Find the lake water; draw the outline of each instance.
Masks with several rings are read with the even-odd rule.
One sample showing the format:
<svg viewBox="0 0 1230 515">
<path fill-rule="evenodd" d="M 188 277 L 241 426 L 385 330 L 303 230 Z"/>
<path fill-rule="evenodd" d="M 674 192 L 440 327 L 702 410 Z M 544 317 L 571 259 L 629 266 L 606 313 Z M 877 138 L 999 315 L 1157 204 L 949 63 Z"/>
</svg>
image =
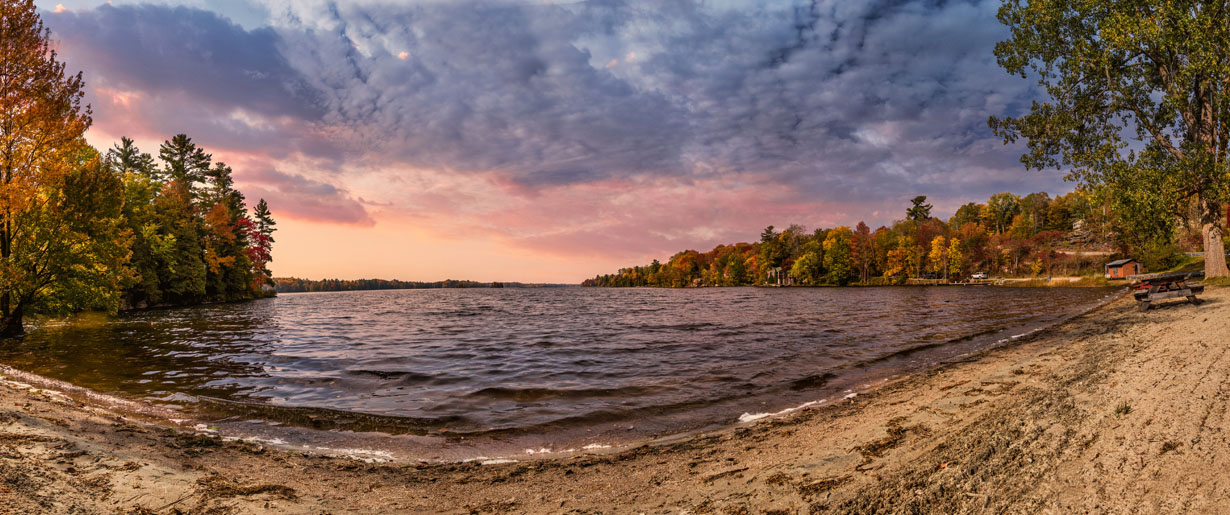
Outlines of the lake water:
<svg viewBox="0 0 1230 515">
<path fill-rule="evenodd" d="M 713 427 L 811 401 L 835 399 L 868 382 L 956 356 L 1064 318 L 1106 299 L 1109 290 L 1074 288 L 917 287 L 913 288 L 515 289 L 414 290 L 294 294 L 245 303 L 150 311 L 41 324 L 19 343 L 0 344 L 0 363 L 103 392 L 168 406 L 195 418 L 252 434 L 317 435 L 392 439 L 412 454 L 437 458 L 492 452 L 483 445 L 509 448 L 595 445 Z"/>
</svg>

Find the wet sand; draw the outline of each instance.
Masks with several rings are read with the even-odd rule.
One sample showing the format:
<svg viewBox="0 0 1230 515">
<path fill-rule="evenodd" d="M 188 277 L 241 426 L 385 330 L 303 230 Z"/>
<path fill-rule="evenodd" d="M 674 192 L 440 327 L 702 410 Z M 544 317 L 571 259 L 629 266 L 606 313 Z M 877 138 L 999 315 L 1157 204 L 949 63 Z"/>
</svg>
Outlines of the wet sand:
<svg viewBox="0 0 1230 515">
<path fill-rule="evenodd" d="M 848 400 L 714 433 L 606 453 L 498 464 L 375 463 L 238 442 L 176 429 L 50 392 L 29 389 L 11 380 L 0 383 L 0 513 L 376 513 L 421 512 L 498 513 L 597 513 L 1036 512 L 1220 511 L 1230 503 L 1230 288 L 1209 289 L 1199 307 L 1175 301 L 1141 314 L 1127 298 L 1013 344 L 892 382 Z"/>
</svg>

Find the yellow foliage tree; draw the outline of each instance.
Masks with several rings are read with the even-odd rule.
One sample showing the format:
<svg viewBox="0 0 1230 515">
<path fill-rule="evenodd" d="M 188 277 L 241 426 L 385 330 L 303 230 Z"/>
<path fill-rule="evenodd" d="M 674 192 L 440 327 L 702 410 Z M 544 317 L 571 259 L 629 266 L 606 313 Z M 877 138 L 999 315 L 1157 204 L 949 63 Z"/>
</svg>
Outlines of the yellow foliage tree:
<svg viewBox="0 0 1230 515">
<path fill-rule="evenodd" d="M 928 256 L 929 264 L 928 268 L 932 273 L 941 274 L 947 279 L 948 261 L 948 254 L 947 239 L 943 236 L 938 236 L 931 241 L 931 248 Z"/>
<path fill-rule="evenodd" d="M 961 276 L 965 263 L 965 259 L 961 249 L 961 240 L 955 237 L 950 240 L 948 251 L 948 273 L 952 276 Z M 946 279 L 950 276 L 947 274 Z"/>
<path fill-rule="evenodd" d="M 127 258 L 127 241 L 121 230 L 122 182 L 109 168 L 102 166 L 98 154 L 84 142 L 83 135 L 91 123 L 90 109 L 81 105 L 84 84 L 80 74 L 68 75 L 50 44 L 50 33 L 44 26 L 32 0 L 0 0 L 0 336 L 21 335 L 23 316 L 30 312 L 59 312 L 90 307 L 116 307 L 118 285 L 125 273 L 122 266 Z"/>
<path fill-rule="evenodd" d="M 913 237 L 903 235 L 898 237 L 896 247 L 887 252 L 886 264 L 884 274 L 885 278 L 903 276 L 910 277 L 911 272 L 918 268 L 918 263 L 922 256 Z"/>
</svg>

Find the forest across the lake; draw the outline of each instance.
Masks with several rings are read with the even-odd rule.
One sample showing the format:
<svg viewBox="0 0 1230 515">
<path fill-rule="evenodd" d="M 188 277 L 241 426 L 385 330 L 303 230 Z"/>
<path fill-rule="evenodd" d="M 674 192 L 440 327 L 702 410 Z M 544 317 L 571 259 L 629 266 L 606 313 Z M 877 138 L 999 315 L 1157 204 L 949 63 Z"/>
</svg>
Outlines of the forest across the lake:
<svg viewBox="0 0 1230 515">
<path fill-rule="evenodd" d="M 1105 262 L 1124 257 L 1139 259 L 1150 270 L 1170 269 L 1192 259 L 1188 252 L 1201 250 L 1201 226 L 1195 201 L 1181 210 L 1160 210 L 1141 200 L 1142 190 L 1125 190 L 1101 186 L 1082 186 L 1074 191 L 1053 198 L 1044 191 L 1021 196 L 1006 192 L 994 194 L 984 203 L 968 202 L 946 220 L 934 216 L 925 196 L 916 196 L 905 210 L 905 218 L 873 230 L 861 220 L 855 227 L 810 230 L 798 223 L 779 231 L 773 226 L 766 227 L 756 242 L 719 245 L 708 252 L 685 250 L 672 255 L 667 261 L 625 268 L 584 281 L 583 286 L 624 287 L 684 287 L 762 285 L 876 285 L 903 284 L 912 279 L 963 280 L 979 273 L 1002 277 L 1101 276 Z"/>
<path fill-rule="evenodd" d="M 327 279 L 315 280 L 292 277 L 273 277 L 274 288 L 279 293 L 322 292 L 415 289 L 464 288 L 545 288 L 569 286 L 560 284 L 510 282 L 481 282 L 469 280 L 459 280 L 449 279 L 441 281 L 406 281 L 394 279 Z"/>
</svg>

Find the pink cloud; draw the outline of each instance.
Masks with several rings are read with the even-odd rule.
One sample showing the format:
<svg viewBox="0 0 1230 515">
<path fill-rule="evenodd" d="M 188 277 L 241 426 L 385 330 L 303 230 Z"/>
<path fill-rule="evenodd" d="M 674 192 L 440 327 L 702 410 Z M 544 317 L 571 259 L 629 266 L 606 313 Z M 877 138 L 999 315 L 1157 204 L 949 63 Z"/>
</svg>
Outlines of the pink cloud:
<svg viewBox="0 0 1230 515">
<path fill-rule="evenodd" d="M 376 222 L 367 211 L 362 200 L 353 198 L 346 191 L 328 183 L 311 179 L 301 175 L 284 173 L 272 168 L 265 168 L 257 171 L 237 174 L 237 179 L 243 182 L 243 190 L 249 199 L 264 198 L 278 215 L 316 222 L 370 226 Z"/>
<path fill-rule="evenodd" d="M 451 191 L 447 188 L 420 195 L 411 194 L 402 207 L 384 211 L 386 216 L 415 221 L 419 225 L 431 228 L 442 237 L 495 240 L 506 246 L 546 256 L 574 258 L 640 260 L 661 259 L 683 249 L 707 250 L 717 245 L 754 240 L 765 225 L 783 226 L 793 222 L 829 227 L 848 223 L 845 212 L 855 207 L 805 199 L 788 186 L 755 185 L 717 180 L 684 180 L 667 178 L 648 180 L 614 180 L 529 190 L 492 172 L 481 187 L 473 182 L 453 187 L 468 187 L 466 203 L 447 203 Z M 485 210 L 474 210 L 475 204 L 490 206 Z"/>
</svg>

